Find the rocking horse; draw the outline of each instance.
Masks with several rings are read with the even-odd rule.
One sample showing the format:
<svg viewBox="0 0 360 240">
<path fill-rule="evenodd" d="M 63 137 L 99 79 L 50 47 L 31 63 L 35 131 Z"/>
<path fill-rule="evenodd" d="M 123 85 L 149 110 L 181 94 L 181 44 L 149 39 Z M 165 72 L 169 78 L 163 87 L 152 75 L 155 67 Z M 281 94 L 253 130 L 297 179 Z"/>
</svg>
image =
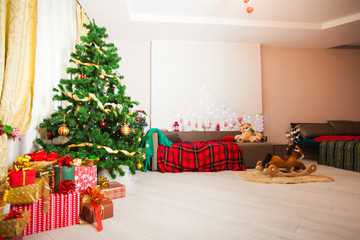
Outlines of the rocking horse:
<svg viewBox="0 0 360 240">
<path fill-rule="evenodd" d="M 264 161 L 258 161 L 256 167 L 257 170 L 261 171 L 266 174 L 273 176 L 280 176 L 284 177 L 285 176 L 289 177 L 298 176 L 303 176 L 315 172 L 317 168 L 316 164 L 310 164 L 307 168 L 302 162 L 296 159 L 302 159 L 304 156 L 300 148 L 296 144 L 292 144 L 288 149 L 287 153 L 284 157 L 274 156 L 271 154 L 267 155 Z M 279 171 L 279 168 L 285 168 L 285 171 Z"/>
</svg>

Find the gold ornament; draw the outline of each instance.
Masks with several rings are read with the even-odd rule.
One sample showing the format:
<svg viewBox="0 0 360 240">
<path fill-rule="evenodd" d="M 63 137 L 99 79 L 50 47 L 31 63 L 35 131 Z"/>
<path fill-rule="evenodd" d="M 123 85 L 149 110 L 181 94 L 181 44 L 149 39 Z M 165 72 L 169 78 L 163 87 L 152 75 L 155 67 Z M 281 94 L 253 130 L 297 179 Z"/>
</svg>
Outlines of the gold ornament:
<svg viewBox="0 0 360 240">
<path fill-rule="evenodd" d="M 65 124 L 63 125 L 58 129 L 58 133 L 62 136 L 67 136 L 69 133 L 69 129 Z"/>
<path fill-rule="evenodd" d="M 146 144 L 146 148 L 150 147 L 149 146 L 149 144 Z"/>
<path fill-rule="evenodd" d="M 63 136 L 67 136 L 69 133 L 69 128 L 66 126 L 65 121 L 65 114 L 63 114 L 64 116 L 64 122 L 63 124 L 58 130 L 59 135 Z"/>
<path fill-rule="evenodd" d="M 98 77 L 100 77 L 100 79 L 104 79 L 106 77 L 102 74 Z"/>
<path fill-rule="evenodd" d="M 125 126 L 121 127 L 121 133 L 124 135 L 128 135 L 130 133 L 130 129 L 127 125 L 123 125 Z"/>
<path fill-rule="evenodd" d="M 140 162 L 137 164 L 137 168 L 140 169 L 142 168 L 142 164 Z"/>
</svg>

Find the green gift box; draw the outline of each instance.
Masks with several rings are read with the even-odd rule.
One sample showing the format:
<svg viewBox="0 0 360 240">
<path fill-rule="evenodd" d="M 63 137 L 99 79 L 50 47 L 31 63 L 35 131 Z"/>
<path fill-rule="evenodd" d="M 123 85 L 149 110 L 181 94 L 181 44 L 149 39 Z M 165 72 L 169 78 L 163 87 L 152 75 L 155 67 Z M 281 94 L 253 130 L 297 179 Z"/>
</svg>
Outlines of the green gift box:
<svg viewBox="0 0 360 240">
<path fill-rule="evenodd" d="M 55 181 L 54 190 L 56 192 L 58 191 L 58 187 L 60 183 L 68 179 L 73 181 L 74 183 L 74 177 L 75 167 L 73 166 L 70 167 L 66 166 L 55 166 L 54 169 L 54 177 Z"/>
</svg>

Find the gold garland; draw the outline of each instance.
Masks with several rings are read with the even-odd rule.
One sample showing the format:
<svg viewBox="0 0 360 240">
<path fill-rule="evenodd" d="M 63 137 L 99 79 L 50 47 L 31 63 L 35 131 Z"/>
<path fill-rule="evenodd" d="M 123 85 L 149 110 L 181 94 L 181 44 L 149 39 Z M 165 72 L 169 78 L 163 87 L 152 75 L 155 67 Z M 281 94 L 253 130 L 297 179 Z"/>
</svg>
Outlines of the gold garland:
<svg viewBox="0 0 360 240">
<path fill-rule="evenodd" d="M 100 49 L 100 48 L 97 44 L 96 45 L 94 41 L 93 43 L 94 45 L 97 50 L 100 54 L 105 55 Z"/>
<path fill-rule="evenodd" d="M 92 99 L 96 101 L 99 108 L 106 113 L 113 111 L 112 109 L 105 109 L 104 106 L 97 97 L 93 93 L 89 93 L 89 97 L 87 97 L 80 99 L 77 95 L 72 93 L 73 92 L 69 92 L 67 93 L 62 91 L 62 90 L 58 90 L 62 93 L 71 98 L 72 98 L 77 101 L 88 101 Z M 116 112 L 114 112 L 115 114 L 116 116 Z"/>
<path fill-rule="evenodd" d="M 95 64 L 91 63 L 84 63 L 76 59 L 72 58 L 71 60 L 76 63 L 79 64 L 87 66 L 93 66 L 97 68 L 98 70 L 99 68 L 99 66 Z M 121 80 L 118 76 L 114 75 L 110 75 L 106 73 L 103 69 L 101 69 L 102 73 L 102 75 L 106 76 L 110 78 L 113 78 L 117 79 L 120 85 L 122 84 L 121 81 Z"/>
<path fill-rule="evenodd" d="M 139 153 L 141 155 L 145 155 L 144 153 L 137 151 L 131 152 L 131 153 L 125 150 L 113 150 L 109 147 L 99 145 L 101 146 L 97 146 L 97 148 L 101 148 L 106 150 L 108 153 L 112 154 L 116 154 L 120 152 L 121 152 L 128 156 L 133 156 L 137 153 Z M 94 146 L 93 145 L 92 143 L 82 143 L 80 144 L 73 144 L 66 147 L 66 149 L 72 148 L 75 147 Z"/>
</svg>

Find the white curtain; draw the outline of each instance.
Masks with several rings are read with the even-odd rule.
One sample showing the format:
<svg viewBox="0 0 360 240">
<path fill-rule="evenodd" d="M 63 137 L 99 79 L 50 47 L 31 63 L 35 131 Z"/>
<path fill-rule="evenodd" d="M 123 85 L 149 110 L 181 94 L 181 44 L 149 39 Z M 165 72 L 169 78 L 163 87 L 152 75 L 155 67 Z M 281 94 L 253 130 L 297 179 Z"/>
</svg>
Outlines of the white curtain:
<svg viewBox="0 0 360 240">
<path fill-rule="evenodd" d="M 75 50 L 76 38 L 76 4 L 76 0 L 38 0 L 38 14 L 37 37 L 36 53 L 35 74 L 34 92 L 31 124 L 29 129 L 20 142 L 16 139 L 16 143 L 9 139 L 9 165 L 16 160 L 18 156 L 38 150 L 39 146 L 34 141 L 40 137 L 39 126 L 43 119 L 49 116 L 57 107 L 60 103 L 56 102 L 52 100 L 53 94 L 53 88 L 57 86 L 61 78 L 69 78 L 66 73 L 66 70 L 69 65 L 70 53 Z"/>
</svg>

